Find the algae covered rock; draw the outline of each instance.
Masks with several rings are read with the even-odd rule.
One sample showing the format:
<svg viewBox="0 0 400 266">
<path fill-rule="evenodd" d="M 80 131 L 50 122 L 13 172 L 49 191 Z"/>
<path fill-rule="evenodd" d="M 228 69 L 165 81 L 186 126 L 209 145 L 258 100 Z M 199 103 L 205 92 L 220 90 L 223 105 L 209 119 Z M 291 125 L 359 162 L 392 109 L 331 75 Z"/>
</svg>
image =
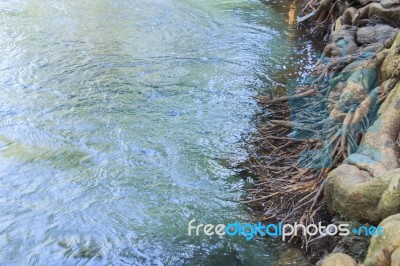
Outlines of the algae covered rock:
<svg viewBox="0 0 400 266">
<path fill-rule="evenodd" d="M 399 261 L 400 253 L 400 214 L 396 214 L 388 217 L 381 222 L 379 226 L 383 228 L 383 235 L 376 235 L 371 238 L 370 246 L 369 247 L 367 256 L 364 262 L 365 266 L 381 266 L 400 265 L 400 259 Z"/>
<path fill-rule="evenodd" d="M 349 256 L 345 254 L 341 253 L 335 253 L 330 255 L 322 261 L 321 266 L 357 266 L 357 264 L 355 260 Z"/>
</svg>

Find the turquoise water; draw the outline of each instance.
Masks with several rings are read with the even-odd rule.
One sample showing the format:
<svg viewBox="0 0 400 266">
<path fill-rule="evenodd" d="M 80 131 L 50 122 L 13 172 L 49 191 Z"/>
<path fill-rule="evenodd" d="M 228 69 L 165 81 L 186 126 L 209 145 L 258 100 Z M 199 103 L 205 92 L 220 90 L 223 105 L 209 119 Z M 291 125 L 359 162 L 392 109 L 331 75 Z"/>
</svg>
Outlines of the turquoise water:
<svg viewBox="0 0 400 266">
<path fill-rule="evenodd" d="M 286 78 L 304 75 L 312 62 L 313 54 L 311 43 L 305 40 L 293 24 L 293 16 L 283 4 L 277 9 L 252 0 L 226 1 L 165 0 L 145 1 L 102 0 L 90 1 L 21 0 L 0 2 L 0 255 L 1 265 L 224 265 L 269 265 L 277 258 L 281 245 L 272 241 L 247 241 L 242 237 L 191 237 L 187 235 L 188 220 L 195 219 L 200 223 L 222 223 L 251 221 L 248 210 L 237 201 L 242 197 L 244 181 L 235 173 L 233 166 L 246 158 L 245 144 L 255 130 L 254 115 L 260 111 L 253 97 L 268 88 L 281 85 Z"/>
</svg>

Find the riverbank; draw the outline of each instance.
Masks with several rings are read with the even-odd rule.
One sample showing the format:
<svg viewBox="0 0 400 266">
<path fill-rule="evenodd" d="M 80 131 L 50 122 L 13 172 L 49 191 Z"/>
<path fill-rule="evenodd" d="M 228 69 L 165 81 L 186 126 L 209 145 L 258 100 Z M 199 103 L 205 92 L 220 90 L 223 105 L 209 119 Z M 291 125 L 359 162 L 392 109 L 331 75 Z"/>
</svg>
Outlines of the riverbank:
<svg viewBox="0 0 400 266">
<path fill-rule="evenodd" d="M 311 253 L 315 261 L 331 253 L 346 253 L 353 257 L 337 254 L 319 262 L 325 265 L 349 265 L 363 262 L 367 265 L 398 265 L 395 249 L 400 247 L 400 233 L 395 229 L 399 222 L 400 202 L 399 136 L 400 128 L 400 34 L 398 29 L 400 25 L 400 7 L 398 1 L 349 1 L 313 0 L 306 3 L 298 22 L 306 26 L 314 34 L 327 37 L 328 42 L 310 76 L 302 83 L 286 82 L 286 96 L 277 95 L 259 96 L 259 102 L 268 107 L 266 118 L 255 139 L 255 156 L 249 159 L 247 168 L 256 178 L 255 187 L 252 191 L 253 197 L 249 202 L 262 210 L 266 219 L 275 219 L 290 223 L 299 222 L 305 225 L 321 222 L 326 224 L 347 221 L 353 223 L 379 225 L 385 229 L 384 237 L 374 236 L 370 239 L 358 236 L 349 237 L 327 236 L 318 239 L 294 237 L 291 241 L 299 244 Z"/>
</svg>

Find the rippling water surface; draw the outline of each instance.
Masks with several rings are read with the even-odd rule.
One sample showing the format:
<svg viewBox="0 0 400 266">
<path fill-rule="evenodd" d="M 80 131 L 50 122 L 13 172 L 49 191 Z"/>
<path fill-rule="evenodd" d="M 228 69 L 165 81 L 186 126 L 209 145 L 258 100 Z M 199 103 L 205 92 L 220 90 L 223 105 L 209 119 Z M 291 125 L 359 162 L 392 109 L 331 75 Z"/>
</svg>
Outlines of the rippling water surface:
<svg viewBox="0 0 400 266">
<path fill-rule="evenodd" d="M 300 36 L 294 24 L 294 9 L 269 7 L 256 0 L 163 0 L 145 1 L 104 0 L 92 1 L 21 0 L 0 2 L 0 260 L 2 265 L 64 265 L 197 264 L 204 263 L 209 265 L 270 264 L 277 256 L 277 244 L 257 240 L 247 241 L 242 237 L 187 237 L 187 223 L 192 219 L 205 223 L 245 222 L 251 219 L 244 206 L 236 202 L 242 195 L 243 182 L 230 167 L 247 157 L 243 145 L 255 129 L 253 118 L 258 109 L 253 97 L 267 88 L 281 85 L 286 77 L 303 75 L 313 55 L 310 43 Z M 283 71 L 300 67 L 301 72 Z"/>
</svg>

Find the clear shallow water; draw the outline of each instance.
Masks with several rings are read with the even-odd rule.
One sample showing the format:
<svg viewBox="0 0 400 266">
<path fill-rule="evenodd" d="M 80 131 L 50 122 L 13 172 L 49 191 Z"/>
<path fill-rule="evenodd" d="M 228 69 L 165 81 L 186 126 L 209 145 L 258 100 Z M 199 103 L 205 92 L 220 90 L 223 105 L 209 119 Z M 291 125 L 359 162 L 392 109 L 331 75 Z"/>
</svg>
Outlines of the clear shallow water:
<svg viewBox="0 0 400 266">
<path fill-rule="evenodd" d="M 245 222 L 252 220 L 244 206 L 236 202 L 242 195 L 243 182 L 230 167 L 247 157 L 243 145 L 255 129 L 254 116 L 258 109 L 253 96 L 267 88 L 281 85 L 286 78 L 304 75 L 313 59 L 311 44 L 304 39 L 293 24 L 293 14 L 281 5 L 281 11 L 251 0 L 227 1 L 164 0 L 148 1 L 66 1 L 0 1 L 0 260 L 2 265 L 61 265 L 148 264 L 269 265 L 276 259 L 280 245 L 263 241 L 247 241 L 243 238 L 187 237 L 187 223 L 192 219 L 205 223 Z"/>
</svg>

